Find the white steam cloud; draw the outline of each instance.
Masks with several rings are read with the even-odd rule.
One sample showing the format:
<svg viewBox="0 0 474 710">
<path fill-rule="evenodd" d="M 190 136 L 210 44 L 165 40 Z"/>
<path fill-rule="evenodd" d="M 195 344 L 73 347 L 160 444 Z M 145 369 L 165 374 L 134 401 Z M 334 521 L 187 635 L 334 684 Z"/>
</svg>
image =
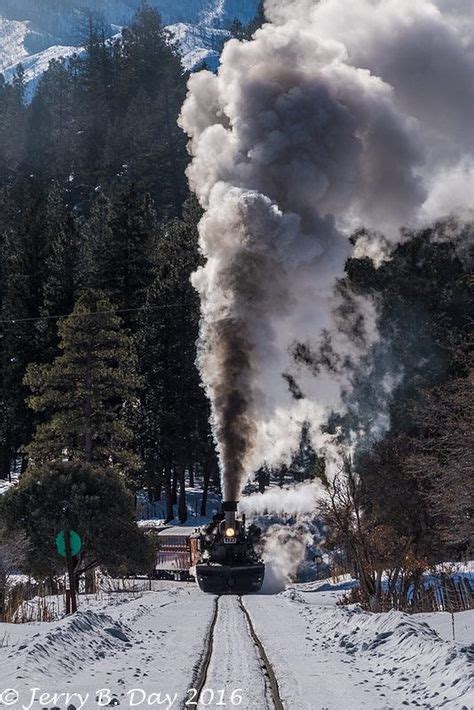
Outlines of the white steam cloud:
<svg viewBox="0 0 474 710">
<path fill-rule="evenodd" d="M 263 559 L 265 563 L 265 576 L 262 590 L 262 594 L 275 594 L 285 589 L 290 582 L 296 581 L 298 569 L 305 558 L 307 548 L 314 543 L 314 537 L 303 522 L 293 526 L 277 524 L 273 525 L 268 529 L 263 537 Z"/>
<path fill-rule="evenodd" d="M 314 513 L 318 502 L 322 499 L 323 489 L 321 483 L 317 480 L 310 483 L 302 483 L 290 488 L 282 489 L 278 487 L 272 487 L 266 490 L 263 494 L 257 493 L 243 498 L 239 506 L 240 512 L 244 513 L 251 518 L 264 515 L 270 512 L 277 515 L 284 516 L 302 516 Z"/>
<path fill-rule="evenodd" d="M 348 255 L 348 233 L 360 226 L 396 241 L 400 226 L 417 226 L 451 212 L 472 208 L 474 177 L 474 44 L 474 14 L 469 2 L 452 0 L 286 0 L 266 0 L 267 23 L 249 43 L 232 40 L 225 47 L 217 76 L 205 71 L 192 75 L 180 122 L 190 138 L 191 165 L 188 170 L 189 183 L 206 212 L 200 225 L 200 245 L 207 264 L 192 279 L 203 301 L 199 366 L 212 405 L 214 430 L 221 461 L 225 498 L 237 499 L 247 476 L 264 463 L 276 464 L 296 446 L 303 421 L 311 421 L 317 447 L 325 444 L 318 430 L 329 410 L 341 407 L 341 391 L 351 385 L 341 361 L 356 361 L 377 338 L 373 308 L 360 298 L 343 328 L 333 328 L 337 301 L 333 291 Z M 320 363 L 294 364 L 294 345 L 307 343 L 310 351 L 326 354 Z M 333 335 L 331 348 L 325 347 L 328 331 Z"/>
</svg>

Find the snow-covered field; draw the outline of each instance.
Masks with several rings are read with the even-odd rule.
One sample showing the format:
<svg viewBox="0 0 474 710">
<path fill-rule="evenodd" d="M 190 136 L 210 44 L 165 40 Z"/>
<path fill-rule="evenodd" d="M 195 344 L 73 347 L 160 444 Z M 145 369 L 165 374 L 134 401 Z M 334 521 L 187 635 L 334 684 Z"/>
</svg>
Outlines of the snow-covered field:
<svg viewBox="0 0 474 710">
<path fill-rule="evenodd" d="M 277 678 L 284 707 L 288 710 L 344 710 L 355 709 L 382 710 L 412 707 L 460 709 L 474 707 L 474 696 L 469 681 L 469 644 L 472 640 L 474 610 L 455 615 L 456 642 L 451 641 L 451 617 L 447 614 L 426 614 L 410 616 L 396 612 L 372 615 L 354 607 L 338 607 L 335 602 L 348 584 L 335 585 L 327 581 L 294 586 L 280 594 L 245 597 L 245 604 Z M 215 597 L 202 594 L 194 584 L 159 582 L 155 591 L 138 594 L 124 593 L 81 598 L 78 614 L 55 622 L 18 625 L 0 624 L 0 694 L 6 687 L 19 693 L 16 708 L 97 708 L 101 698 L 111 703 L 114 696 L 122 707 L 183 707 L 195 677 L 215 605 Z M 219 601 L 219 612 L 214 632 L 214 648 L 205 685 L 215 693 L 202 696 L 208 707 L 233 707 L 231 693 L 241 691 L 243 710 L 263 710 L 268 706 L 261 667 L 236 598 L 226 596 Z M 74 697 L 53 697 L 54 693 L 76 693 Z M 0 695 L 4 702 L 15 696 Z M 237 703 L 241 692 L 232 697 Z M 51 696 L 39 698 L 40 693 L 47 693 Z"/>
</svg>

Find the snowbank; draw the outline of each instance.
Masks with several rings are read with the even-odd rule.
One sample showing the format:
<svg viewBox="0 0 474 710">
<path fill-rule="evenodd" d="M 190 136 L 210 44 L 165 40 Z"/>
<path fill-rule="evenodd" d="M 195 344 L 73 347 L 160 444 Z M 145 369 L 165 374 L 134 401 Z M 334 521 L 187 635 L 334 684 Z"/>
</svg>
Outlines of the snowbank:
<svg viewBox="0 0 474 710">
<path fill-rule="evenodd" d="M 408 615 L 395 611 L 374 615 L 355 607 L 338 607 L 335 602 L 349 587 L 352 580 L 346 579 L 335 585 L 331 582 L 297 585 L 274 597 L 252 597 L 245 601 L 250 608 L 256 629 L 276 670 L 283 697 L 288 707 L 309 710 L 324 706 L 341 710 L 366 707 L 372 710 L 409 707 L 466 709 L 474 706 L 474 694 L 468 666 L 473 661 L 473 648 L 465 643 L 473 637 L 474 610 L 454 616 L 460 632 L 458 642 L 447 640 L 447 614 Z M 442 636 L 434 629 L 441 625 L 445 628 Z M 275 619 L 278 619 L 278 634 L 275 633 Z"/>
<path fill-rule="evenodd" d="M 177 587 L 163 583 L 161 590 L 138 595 L 120 594 L 102 595 L 99 599 L 80 597 L 80 608 L 76 615 L 52 623 L 35 623 L 18 625 L 0 624 L 0 690 L 7 688 L 17 689 L 19 696 L 18 707 L 29 704 L 33 685 L 41 688 L 42 692 L 68 692 L 88 696 L 87 708 L 97 707 L 94 701 L 98 689 L 107 688 L 119 701 L 121 706 L 129 707 L 127 692 L 134 688 L 141 688 L 147 693 L 159 691 L 176 695 L 181 702 L 194 676 L 195 666 L 202 652 L 203 640 L 209 624 L 213 608 L 213 598 L 202 594 L 195 586 Z M 67 705 L 63 700 L 52 704 L 65 709 Z M 79 703 L 73 700 L 72 704 L 79 709 Z M 177 699 L 174 707 L 181 706 Z M 32 707 L 42 707 L 36 703 Z"/>
</svg>

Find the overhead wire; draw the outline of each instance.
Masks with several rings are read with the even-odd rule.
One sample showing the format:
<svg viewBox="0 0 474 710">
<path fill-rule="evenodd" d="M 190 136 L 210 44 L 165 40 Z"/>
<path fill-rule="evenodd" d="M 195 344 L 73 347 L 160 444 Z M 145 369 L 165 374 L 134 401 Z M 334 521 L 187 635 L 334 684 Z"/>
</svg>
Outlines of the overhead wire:
<svg viewBox="0 0 474 710">
<path fill-rule="evenodd" d="M 191 304 L 181 302 L 181 303 L 168 304 L 159 306 L 145 306 L 134 308 L 105 310 L 86 313 L 76 313 L 53 315 L 20 318 L 0 319 L 0 324 L 15 324 L 29 322 L 75 318 L 83 318 L 101 315 L 126 313 L 159 310 L 163 310 L 188 306 Z"/>
</svg>

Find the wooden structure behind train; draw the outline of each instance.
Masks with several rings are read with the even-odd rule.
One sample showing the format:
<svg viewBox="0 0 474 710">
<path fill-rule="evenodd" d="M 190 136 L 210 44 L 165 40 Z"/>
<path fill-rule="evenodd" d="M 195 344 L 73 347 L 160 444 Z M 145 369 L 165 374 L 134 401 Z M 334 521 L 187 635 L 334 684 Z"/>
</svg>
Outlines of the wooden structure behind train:
<svg viewBox="0 0 474 710">
<path fill-rule="evenodd" d="M 193 527 L 164 527 L 163 529 L 149 528 L 150 534 L 156 536 L 157 548 L 157 555 L 155 568 L 150 576 L 157 579 L 165 579 L 181 581 L 190 581 L 194 579 L 194 568 L 199 559 L 199 534 L 197 528 Z"/>
</svg>

